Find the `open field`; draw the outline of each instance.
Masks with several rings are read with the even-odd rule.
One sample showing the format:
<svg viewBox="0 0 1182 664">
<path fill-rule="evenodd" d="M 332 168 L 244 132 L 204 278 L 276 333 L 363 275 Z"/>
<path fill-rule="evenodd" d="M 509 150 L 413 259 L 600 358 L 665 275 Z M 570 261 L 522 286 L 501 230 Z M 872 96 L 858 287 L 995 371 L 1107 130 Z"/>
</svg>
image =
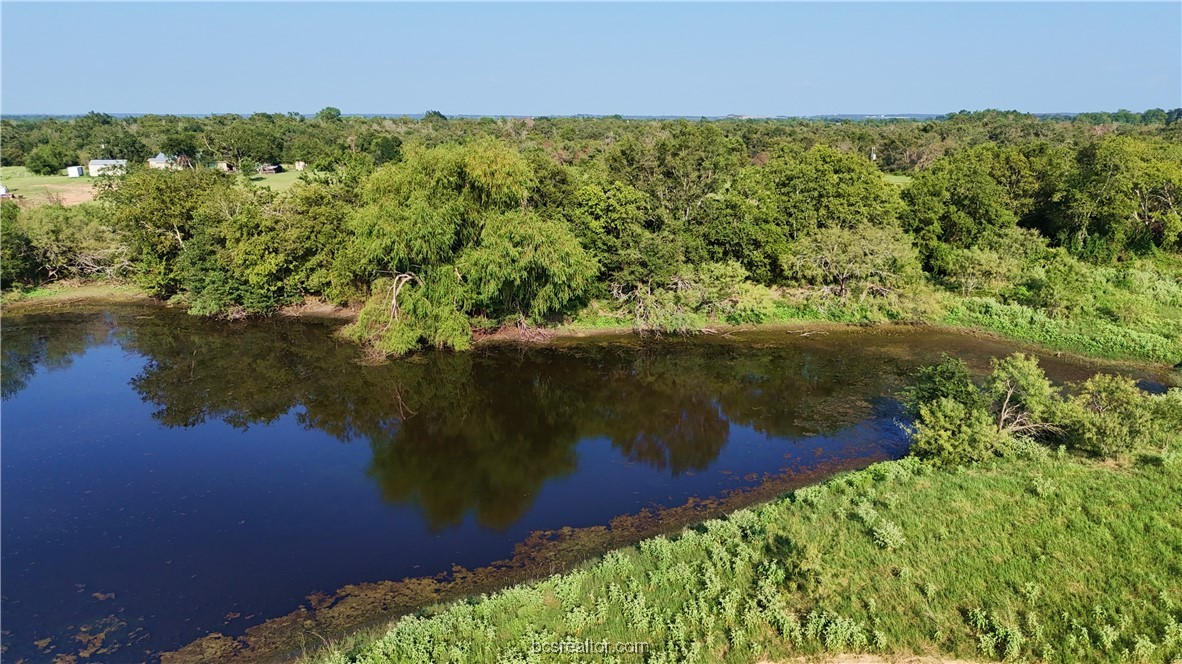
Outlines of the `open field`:
<svg viewBox="0 0 1182 664">
<path fill-rule="evenodd" d="M 95 180 L 88 176 L 77 178 L 70 178 L 64 175 L 41 176 L 30 173 L 27 168 L 20 166 L 0 166 L 0 182 L 9 188 L 10 192 L 21 197 L 19 201 L 24 205 L 42 205 L 58 202 L 68 206 L 93 200 L 95 193 L 93 187 Z M 255 176 L 251 181 L 257 186 L 264 186 L 280 192 L 290 189 L 299 178 L 300 173 L 288 167 L 283 173 Z"/>
<path fill-rule="evenodd" d="M 911 182 L 912 178 L 911 176 L 897 174 L 883 173 L 883 178 L 889 182 L 901 186 L 906 186 Z"/>
<path fill-rule="evenodd" d="M 285 172 L 269 175 L 258 175 L 252 178 L 252 182 L 257 186 L 263 186 L 268 187 L 277 192 L 285 191 L 291 188 L 298 180 L 301 173 L 289 166 L 285 165 Z"/>
<path fill-rule="evenodd" d="M 30 173 L 27 168 L 18 166 L 0 167 L 0 182 L 9 188 L 10 192 L 23 198 L 22 203 L 29 205 L 36 205 L 59 202 L 65 205 L 71 205 L 89 201 L 94 198 L 93 179 L 88 176 L 77 178 L 70 178 L 64 175 L 41 176 Z"/>
</svg>

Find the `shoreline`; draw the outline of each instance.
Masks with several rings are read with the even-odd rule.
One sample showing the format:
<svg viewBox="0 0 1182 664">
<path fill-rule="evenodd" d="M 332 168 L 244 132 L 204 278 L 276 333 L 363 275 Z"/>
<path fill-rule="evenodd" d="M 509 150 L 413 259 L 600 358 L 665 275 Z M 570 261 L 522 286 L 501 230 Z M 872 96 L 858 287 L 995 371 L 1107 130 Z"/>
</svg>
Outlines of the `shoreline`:
<svg viewBox="0 0 1182 664">
<path fill-rule="evenodd" d="M 1048 345 L 1008 335 L 992 329 L 936 322 L 909 322 L 895 321 L 851 323 L 811 319 L 799 319 L 758 324 L 735 325 L 724 323 L 685 335 L 667 334 L 638 334 L 630 326 L 582 327 L 569 324 L 525 329 L 507 326 L 491 331 L 475 331 L 472 348 L 497 345 L 544 345 L 571 340 L 679 337 L 693 336 L 727 338 L 734 334 L 786 332 L 807 336 L 834 331 L 861 329 L 927 329 L 1010 343 L 1019 349 L 1087 362 L 1099 366 L 1133 368 L 1161 375 L 1169 384 L 1182 387 L 1182 360 L 1177 364 L 1126 355 L 1109 355 L 1089 353 L 1082 350 Z M 128 283 L 93 283 L 59 282 L 24 294 L 6 292 L 0 302 L 0 317 L 74 312 L 87 313 L 106 305 L 125 304 L 152 306 L 173 309 L 181 306 L 151 297 L 139 288 Z M 309 297 L 303 302 L 286 305 L 275 312 L 270 318 L 288 319 L 325 320 L 347 323 L 355 320 L 361 307 L 335 305 L 317 298 Z"/>
<path fill-rule="evenodd" d="M 512 557 L 470 570 L 459 565 L 442 574 L 346 585 L 332 593 L 316 592 L 307 596 L 307 601 L 290 613 L 248 627 L 241 636 L 233 637 L 214 631 L 173 651 L 158 653 L 163 664 L 194 664 L 211 661 L 250 664 L 289 659 L 324 644 L 323 639 L 342 639 L 385 627 L 404 616 L 435 606 L 503 590 L 520 584 L 535 582 L 591 564 L 611 551 L 626 548 L 656 536 L 673 535 L 708 520 L 775 501 L 798 489 L 822 484 L 840 476 L 897 457 L 879 453 L 868 454 L 827 462 L 807 471 L 785 471 L 767 473 L 754 485 L 726 490 L 714 496 L 692 497 L 679 506 L 645 508 L 638 512 L 617 515 L 604 525 L 533 531 L 515 545 Z"/>
</svg>

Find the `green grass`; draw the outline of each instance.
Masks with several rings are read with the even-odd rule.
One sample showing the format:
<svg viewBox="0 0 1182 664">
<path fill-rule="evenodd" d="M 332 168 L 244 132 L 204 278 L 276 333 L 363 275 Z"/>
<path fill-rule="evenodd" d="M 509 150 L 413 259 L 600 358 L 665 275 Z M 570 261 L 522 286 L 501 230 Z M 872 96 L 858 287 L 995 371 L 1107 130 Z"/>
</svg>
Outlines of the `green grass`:
<svg viewBox="0 0 1182 664">
<path fill-rule="evenodd" d="M 1055 319 L 1038 310 L 1017 304 L 1004 304 L 989 298 L 965 298 L 957 303 L 941 322 L 950 325 L 991 331 L 1015 340 L 1033 343 L 1053 349 L 1077 352 L 1093 356 L 1117 359 L 1139 359 L 1171 364 L 1182 362 L 1182 320 L 1152 320 L 1140 325 L 1123 324 L 1096 317 Z"/>
<path fill-rule="evenodd" d="M 884 179 L 891 183 L 901 186 L 906 186 L 911 182 L 912 178 L 911 176 L 896 174 L 883 173 L 882 175 Z"/>
<path fill-rule="evenodd" d="M 470 601 L 429 609 L 396 622 L 388 631 L 347 640 L 315 655 L 314 662 L 414 662 L 575 661 L 571 658 L 531 653 L 533 641 L 648 641 L 648 662 L 747 662 L 828 652 L 938 653 L 976 659 L 1038 659 L 1053 662 L 1100 661 L 1168 661 L 1182 655 L 1182 463 L 1176 452 L 1118 466 L 1060 456 L 1022 460 L 1010 459 L 958 470 L 935 470 L 913 459 L 881 464 L 690 529 L 675 538 L 658 537 L 608 555 L 573 572 Z"/>
<path fill-rule="evenodd" d="M 0 298 L 5 313 L 30 311 L 46 307 L 73 306 L 83 302 L 105 302 L 115 300 L 142 300 L 148 297 L 142 289 L 132 284 L 108 281 L 80 282 L 57 282 L 30 288 L 5 292 Z"/>
<path fill-rule="evenodd" d="M 291 188 L 298 180 L 301 172 L 295 171 L 293 167 L 285 166 L 285 172 L 269 175 L 259 175 L 252 178 L 252 182 L 257 186 L 265 186 L 270 188 L 277 192 L 285 191 Z"/>
<path fill-rule="evenodd" d="M 77 178 L 70 178 L 64 175 L 41 176 L 32 174 L 25 167 L 15 166 L 0 167 L 0 182 L 9 188 L 11 193 L 23 196 L 30 201 L 37 203 L 48 202 L 55 196 L 67 197 L 68 202 L 80 202 L 79 198 L 87 200 L 93 197 L 93 179 L 88 176 Z"/>
<path fill-rule="evenodd" d="M 94 180 L 90 177 L 70 178 L 64 175 L 41 176 L 31 174 L 25 167 L 13 166 L 0 167 L 0 182 L 9 187 L 11 193 L 20 195 L 34 203 L 50 202 L 55 196 L 67 196 L 67 203 L 78 202 L 94 197 L 92 189 Z M 297 181 L 301 173 L 289 168 L 280 174 L 254 176 L 252 180 L 256 186 L 267 186 L 278 192 L 289 190 Z"/>
</svg>

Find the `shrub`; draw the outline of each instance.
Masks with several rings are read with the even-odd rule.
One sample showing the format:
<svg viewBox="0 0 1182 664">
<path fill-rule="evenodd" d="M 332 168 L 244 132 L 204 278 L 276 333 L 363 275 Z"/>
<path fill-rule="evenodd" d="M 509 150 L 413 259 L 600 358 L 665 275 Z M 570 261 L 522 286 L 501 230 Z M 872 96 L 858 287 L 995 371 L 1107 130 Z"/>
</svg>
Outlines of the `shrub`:
<svg viewBox="0 0 1182 664">
<path fill-rule="evenodd" d="M 32 242 L 18 223 L 20 211 L 16 203 L 11 201 L 4 201 L 0 207 L 2 214 L 2 228 L 0 228 L 0 288 L 6 288 L 16 285 L 25 285 L 35 283 L 38 279 L 37 269 Z"/>
<path fill-rule="evenodd" d="M 960 402 L 948 397 L 943 397 L 919 405 L 919 415 L 911 433 L 911 454 L 944 465 L 954 465 L 980 461 L 1000 454 L 1005 446 L 1005 436 L 999 433 L 988 413 L 981 409 L 968 408 Z"/>
<path fill-rule="evenodd" d="M 1154 405 L 1150 396 L 1141 391 L 1131 379 L 1115 375 L 1099 374 L 1085 381 L 1074 396 L 1063 405 L 1060 415 L 1075 445 L 1080 448 L 1101 456 L 1113 456 L 1129 452 L 1138 447 L 1149 443 L 1158 431 L 1154 421 Z"/>
<path fill-rule="evenodd" d="M 968 368 L 964 361 L 944 354 L 940 363 L 923 367 L 918 370 L 914 384 L 903 392 L 905 405 L 912 414 L 918 414 L 919 406 L 943 398 L 948 398 L 970 409 L 984 407 L 984 401 L 978 389 L 972 382 Z"/>
</svg>

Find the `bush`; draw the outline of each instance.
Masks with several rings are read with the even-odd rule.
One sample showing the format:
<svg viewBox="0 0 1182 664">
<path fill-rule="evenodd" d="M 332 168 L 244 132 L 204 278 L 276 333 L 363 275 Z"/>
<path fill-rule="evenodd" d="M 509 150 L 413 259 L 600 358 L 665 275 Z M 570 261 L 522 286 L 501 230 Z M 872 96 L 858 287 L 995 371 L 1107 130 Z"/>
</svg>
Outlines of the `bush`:
<svg viewBox="0 0 1182 664">
<path fill-rule="evenodd" d="M 1044 458 L 1048 452 L 1037 443 L 1062 441 L 1071 447 L 1109 458 L 1141 449 L 1163 449 L 1176 442 L 1182 427 L 1182 390 L 1174 389 L 1156 397 L 1141 390 L 1131 378 L 1101 373 L 1083 382 L 1065 387 L 1069 397 L 1049 382 L 1034 357 L 1016 353 L 1006 358 L 992 361 L 993 371 L 979 386 L 973 383 L 963 362 L 946 358 L 942 363 L 919 370 L 916 384 L 903 392 L 907 409 L 917 418 L 911 428 L 911 455 L 946 465 L 972 463 L 1005 453 L 1027 458 Z"/>
<path fill-rule="evenodd" d="M 999 455 L 1005 448 L 1005 437 L 997 431 L 996 425 L 984 409 L 969 409 L 963 404 L 949 397 L 942 397 L 934 401 L 924 403 L 919 406 L 919 416 L 911 431 L 911 454 L 941 465 L 955 465 L 978 462 Z"/>
<path fill-rule="evenodd" d="M 1153 441 L 1158 432 L 1152 397 L 1141 391 L 1132 379 L 1100 373 L 1084 382 L 1077 393 L 1063 405 L 1060 416 L 1075 446 L 1101 456 L 1111 457 L 1130 452 Z"/>
<path fill-rule="evenodd" d="M 964 361 L 944 354 L 941 363 L 920 368 L 917 372 L 914 385 L 904 390 L 904 405 L 914 415 L 918 415 L 920 406 L 944 398 L 948 398 L 970 409 L 977 409 L 984 406 L 984 400 L 978 389 L 972 382 L 968 368 Z"/>
<path fill-rule="evenodd" d="M 119 233 L 112 229 L 109 212 L 101 206 L 94 204 L 83 204 L 70 207 L 51 205 L 35 207 L 22 211 L 14 227 L 27 238 L 32 252 L 27 255 L 33 264 L 37 280 L 48 281 L 65 278 L 118 277 L 129 267 L 128 250 Z"/>
<path fill-rule="evenodd" d="M 733 304 L 726 316 L 727 321 L 733 324 L 757 324 L 767 322 L 775 316 L 778 300 L 776 295 L 769 287 L 746 282 L 739 286 L 738 291 Z"/>
<path fill-rule="evenodd" d="M 0 261 L 0 288 L 7 288 L 17 285 L 26 285 L 34 283 L 38 280 L 37 269 L 32 242 L 19 224 L 20 210 L 16 203 L 11 201 L 4 201 L 0 206 Z"/>
</svg>

